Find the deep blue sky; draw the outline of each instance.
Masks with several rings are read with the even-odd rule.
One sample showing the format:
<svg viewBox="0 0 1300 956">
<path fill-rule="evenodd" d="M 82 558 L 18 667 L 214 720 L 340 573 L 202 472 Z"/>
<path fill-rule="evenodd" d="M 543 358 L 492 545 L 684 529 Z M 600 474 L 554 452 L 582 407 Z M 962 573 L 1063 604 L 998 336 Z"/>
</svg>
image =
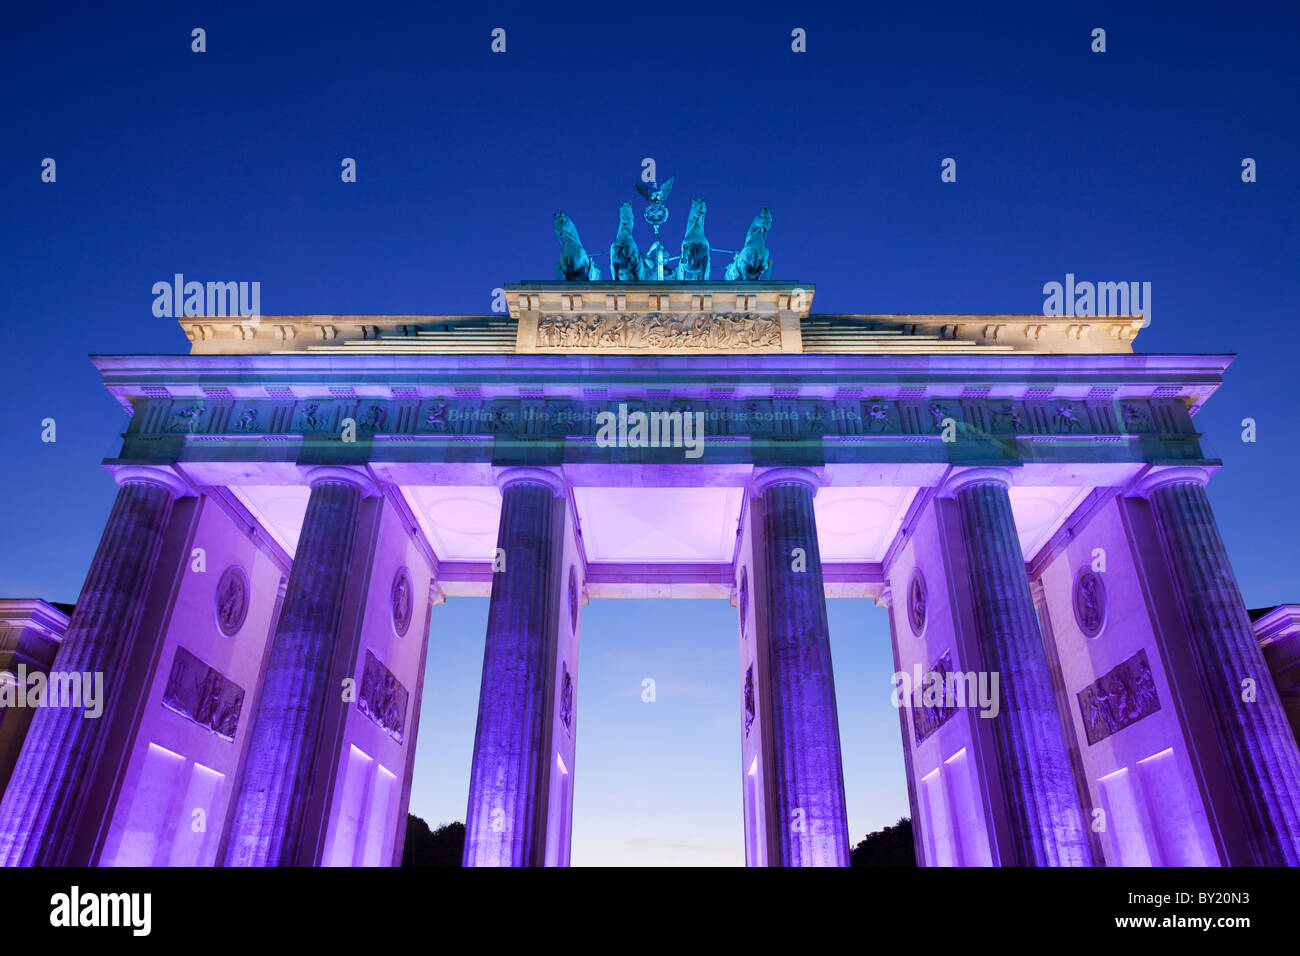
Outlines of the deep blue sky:
<svg viewBox="0 0 1300 956">
<path fill-rule="evenodd" d="M 112 500 L 113 484 L 96 462 L 114 452 L 125 417 L 100 386 L 86 354 L 184 352 L 189 345 L 173 321 L 151 316 L 151 284 L 180 272 L 197 279 L 261 281 L 263 312 L 486 313 L 494 286 L 553 273 L 553 211 L 569 211 L 592 250 L 606 247 L 645 156 L 677 181 L 668 241 L 676 242 L 690 196 L 707 197 L 713 244 L 734 249 L 757 208 L 771 206 L 776 277 L 815 283 L 818 312 L 1038 312 L 1044 283 L 1064 277 L 1153 282 L 1153 324 L 1138 338 L 1137 351 L 1237 352 L 1225 386 L 1197 420 L 1226 466 L 1210 490 L 1248 605 L 1300 600 L 1293 546 L 1300 534 L 1294 416 L 1288 411 L 1299 274 L 1296 16 L 1293 5 L 1054 4 L 816 8 L 808 6 L 603 4 L 337 5 L 165 4 L 102 8 L 27 4 L 9 8 L 0 48 L 5 146 L 0 152 L 0 261 L 5 351 L 0 593 L 74 601 Z M 689 835 L 723 825 L 721 856 L 740 852 L 733 698 L 700 694 L 697 712 L 651 721 L 619 711 L 622 685 L 595 690 L 595 679 L 672 666 L 697 685 L 735 669 L 729 609 L 695 601 L 637 609 L 596 601 L 586 617 L 578 810 L 618 831 L 617 790 L 587 768 L 651 738 L 663 759 L 645 761 L 643 796 L 673 791 L 685 799 L 655 832 Z M 856 835 L 893 821 L 904 804 L 897 734 L 878 734 L 869 709 L 842 716 L 846 751 L 875 748 L 851 781 L 851 826 Z M 889 670 L 878 613 L 833 610 L 841 700 Z M 436 819 L 463 815 L 464 754 L 434 760 L 422 745 L 416 809 Z M 481 616 L 472 602 L 448 612 L 429 662 L 450 676 L 457 654 L 481 654 Z M 717 761 L 681 729 L 712 722 L 720 769 L 692 794 L 669 784 Z M 940 159 L 957 159 L 958 183 L 939 183 Z M 358 160 L 358 183 L 340 183 L 342 157 Z M 667 657 L 643 663 L 632 646 L 649 641 Z M 42 418 L 58 420 L 58 443 L 39 442 Z M 491 28 L 507 29 L 507 53 L 489 52 Z M 208 53 L 190 53 L 192 27 L 206 28 Z M 1089 52 L 1092 28 L 1106 28 L 1108 53 Z M 57 159 L 58 183 L 40 182 L 41 159 Z M 1257 419 L 1259 442 L 1242 444 L 1240 421 Z M 792 28 L 807 30 L 808 53 L 790 52 Z M 1239 164 L 1255 157 L 1259 182 L 1242 184 Z M 597 838 L 576 821 L 578 847 Z"/>
</svg>

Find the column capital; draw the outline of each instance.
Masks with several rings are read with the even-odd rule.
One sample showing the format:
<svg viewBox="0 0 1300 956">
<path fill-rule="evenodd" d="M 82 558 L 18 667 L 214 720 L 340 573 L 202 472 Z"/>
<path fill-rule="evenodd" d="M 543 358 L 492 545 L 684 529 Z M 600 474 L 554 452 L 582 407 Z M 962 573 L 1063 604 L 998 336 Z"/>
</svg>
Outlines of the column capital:
<svg viewBox="0 0 1300 956">
<path fill-rule="evenodd" d="M 1204 486 L 1209 482 L 1210 470 L 1199 466 L 1170 466 L 1152 468 L 1133 483 L 1126 493 L 1127 495 L 1148 498 L 1158 489 L 1170 484 L 1180 482 L 1191 482 Z"/>
<path fill-rule="evenodd" d="M 347 466 L 322 466 L 311 468 L 305 471 L 305 477 L 308 484 L 313 487 L 323 482 L 340 482 L 350 484 L 360 489 L 363 497 L 371 497 L 379 494 L 376 484 L 368 474 L 360 468 Z"/>
<path fill-rule="evenodd" d="M 114 478 L 119 487 L 129 483 L 146 483 L 158 485 L 169 491 L 173 499 L 196 494 L 188 483 L 170 467 L 149 465 L 128 465 L 111 468 Z"/>
<path fill-rule="evenodd" d="M 495 478 L 498 488 L 503 492 L 509 486 L 520 482 L 542 484 L 551 488 L 554 497 L 564 497 L 567 492 L 567 483 L 558 469 L 527 466 L 494 467 Z"/>
<path fill-rule="evenodd" d="M 973 484 L 997 484 L 1009 489 L 1012 484 L 1012 472 L 1005 468 L 976 466 L 954 468 L 939 487 L 938 494 L 942 497 L 955 497 L 960 490 Z"/>
<path fill-rule="evenodd" d="M 768 487 L 778 484 L 800 484 L 808 487 L 814 496 L 822 483 L 823 476 L 821 468 L 785 467 L 755 468 L 749 489 L 753 496 L 762 496 Z"/>
</svg>

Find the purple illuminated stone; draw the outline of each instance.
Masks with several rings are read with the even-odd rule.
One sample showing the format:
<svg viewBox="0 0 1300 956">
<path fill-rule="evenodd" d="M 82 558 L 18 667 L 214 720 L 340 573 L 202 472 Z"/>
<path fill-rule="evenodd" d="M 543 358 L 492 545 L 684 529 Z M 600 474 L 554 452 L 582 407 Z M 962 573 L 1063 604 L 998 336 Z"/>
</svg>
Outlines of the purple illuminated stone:
<svg viewBox="0 0 1300 956">
<path fill-rule="evenodd" d="M 312 487 L 262 688 L 235 807 L 224 862 L 228 866 L 270 866 L 299 864 L 304 819 L 328 693 L 338 691 L 330 685 L 330 669 L 335 652 L 364 487 L 339 469 L 322 470 Z"/>
<path fill-rule="evenodd" d="M 1300 866 L 1300 753 L 1255 636 L 1204 488 L 1205 474 L 1198 469 L 1177 469 L 1148 483 L 1146 492 L 1182 598 L 1180 602 L 1197 664 L 1197 670 L 1223 753 L 1227 755 L 1228 776 L 1236 793 L 1257 865 Z M 1254 697 L 1247 702 L 1243 682 L 1253 681 Z"/>
<path fill-rule="evenodd" d="M 114 729 L 122 700 L 118 690 L 123 668 L 131 656 L 149 584 L 175 498 L 185 491 L 179 480 L 163 472 L 152 473 L 147 469 L 124 469 L 117 475 L 121 486 L 52 670 L 77 674 L 103 674 L 106 702 L 100 719 L 86 719 L 81 709 L 44 707 L 36 712 L 0 807 L 0 864 L 35 866 L 85 865 L 89 861 L 72 859 L 82 802 L 99 766 L 105 739 Z"/>
<path fill-rule="evenodd" d="M 766 590 L 758 599 L 765 602 L 769 631 L 768 648 L 778 837 L 768 853 L 771 864 L 783 866 L 848 866 L 849 852 L 839 733 L 822 571 L 813 508 L 815 477 L 803 477 L 798 470 L 781 470 L 761 479 Z"/>
<path fill-rule="evenodd" d="M 993 736 L 1010 826 L 1010 855 L 1001 862 L 1028 866 L 1091 866 L 1092 858 L 1057 702 L 1010 502 L 1007 479 L 999 473 L 981 471 L 961 478 L 952 490 L 959 509 L 971 585 L 971 596 L 983 669 L 998 673 L 1003 700 L 997 717 L 993 719 Z"/>
<path fill-rule="evenodd" d="M 494 572 L 487 630 L 467 816 L 463 866 L 535 866 L 544 862 L 546 825 L 544 792 L 550 745 L 545 716 L 555 665 L 555 633 L 559 600 L 562 520 L 554 509 L 556 486 L 532 469 L 518 469 L 504 477 L 497 547 L 505 554 L 505 570 Z"/>
</svg>

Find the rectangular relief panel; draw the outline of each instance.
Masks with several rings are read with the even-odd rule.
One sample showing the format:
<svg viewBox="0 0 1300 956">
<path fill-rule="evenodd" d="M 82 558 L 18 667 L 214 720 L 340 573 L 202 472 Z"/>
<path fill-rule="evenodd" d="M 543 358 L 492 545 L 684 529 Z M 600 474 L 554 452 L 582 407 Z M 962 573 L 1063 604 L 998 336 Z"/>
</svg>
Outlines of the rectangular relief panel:
<svg viewBox="0 0 1300 956">
<path fill-rule="evenodd" d="M 1160 702 L 1144 648 L 1077 693 L 1080 712 L 1090 746 L 1114 734 L 1160 709 Z"/>
<path fill-rule="evenodd" d="M 947 677 L 952 671 L 951 651 L 946 651 L 931 667 L 929 672 L 922 676 L 921 686 L 913 688 L 913 694 L 921 694 L 922 704 L 920 708 L 909 708 L 913 716 L 914 733 L 916 744 L 920 744 L 929 737 L 951 718 L 956 711 L 956 707 L 946 707 L 942 704 L 932 705 L 924 703 L 926 688 L 933 686 L 942 702 L 945 698 L 945 689 L 948 683 Z"/>
<path fill-rule="evenodd" d="M 359 710 L 398 743 L 402 742 L 409 692 L 371 651 L 367 650 L 363 675 L 358 701 Z"/>
<path fill-rule="evenodd" d="M 164 706 L 229 741 L 234 741 L 244 698 L 244 689 L 182 647 L 178 645 L 162 700 Z"/>
</svg>

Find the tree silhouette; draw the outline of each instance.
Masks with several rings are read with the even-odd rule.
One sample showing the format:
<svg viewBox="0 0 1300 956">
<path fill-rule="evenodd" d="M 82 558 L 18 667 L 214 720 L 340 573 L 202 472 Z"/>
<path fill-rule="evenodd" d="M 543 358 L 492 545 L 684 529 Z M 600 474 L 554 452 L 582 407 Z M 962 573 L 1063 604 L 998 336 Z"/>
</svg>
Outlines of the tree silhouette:
<svg viewBox="0 0 1300 956">
<path fill-rule="evenodd" d="M 900 867 L 915 867 L 916 863 L 912 824 L 910 818 L 901 818 L 896 824 L 870 834 L 850 851 L 851 866 Z"/>
<path fill-rule="evenodd" d="M 401 865 L 405 867 L 457 867 L 461 865 L 466 827 L 460 822 L 444 824 L 432 831 L 424 820 L 414 815 L 408 815 L 406 836 Z M 870 834 L 851 850 L 851 866 L 911 867 L 916 865 L 911 820 L 902 817 L 896 824 Z"/>
<path fill-rule="evenodd" d="M 465 826 L 462 822 L 445 823 L 432 832 L 424 820 L 408 813 L 406 838 L 401 863 L 402 867 L 457 867 L 461 865 L 465 835 Z"/>
</svg>

